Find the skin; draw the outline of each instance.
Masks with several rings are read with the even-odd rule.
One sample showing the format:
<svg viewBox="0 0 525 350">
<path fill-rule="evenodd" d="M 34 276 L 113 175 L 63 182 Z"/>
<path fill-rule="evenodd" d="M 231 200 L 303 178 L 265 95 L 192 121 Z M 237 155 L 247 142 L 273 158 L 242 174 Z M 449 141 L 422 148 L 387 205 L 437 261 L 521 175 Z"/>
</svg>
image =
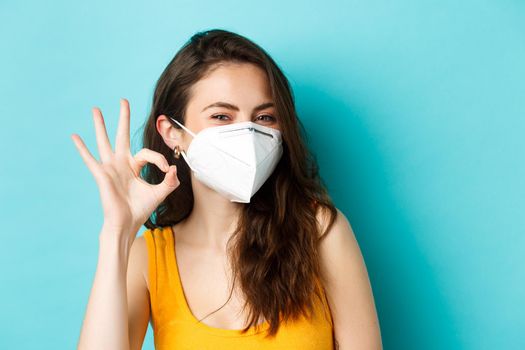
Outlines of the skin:
<svg viewBox="0 0 525 350">
<path fill-rule="evenodd" d="M 172 167 L 163 183 L 154 192 L 158 194 L 145 200 L 144 212 L 133 208 L 130 203 L 120 203 L 116 196 L 106 200 L 105 219 L 100 235 L 101 246 L 95 279 L 79 341 L 79 348 L 140 349 L 150 320 L 146 244 L 143 236 L 136 237 L 142 219 L 149 209 L 178 186 L 176 171 Z M 193 315 L 200 319 L 222 305 L 228 299 L 231 280 L 231 272 L 226 254 L 226 244 L 242 204 L 231 202 L 195 179 L 192 172 L 192 187 L 194 195 L 194 209 L 188 218 L 173 226 L 175 234 L 177 263 L 186 298 Z M 382 349 L 380 331 L 372 291 L 364 261 L 350 224 L 344 214 L 339 209 L 337 219 L 320 247 L 323 282 L 334 321 L 337 348 L 345 350 L 356 349 Z M 264 71 L 254 65 L 229 63 L 221 65 L 194 85 L 187 109 L 186 127 L 196 133 L 208 127 L 248 121 L 279 129 L 279 122 L 274 107 L 270 106 L 258 111 L 254 110 L 256 106 L 272 101 L 269 86 Z M 213 327 L 228 329 L 240 329 L 245 326 L 245 314 L 240 313 L 243 300 L 240 292 L 236 290 L 227 304 L 219 311 L 201 321 Z M 193 138 L 187 132 L 172 126 L 166 115 L 159 115 L 156 126 L 165 143 L 172 149 L 177 145 L 186 151 Z M 129 142 L 125 134 L 129 135 L 129 103 L 122 99 L 121 116 L 117 137 L 124 150 Z M 129 163 L 138 168 L 147 160 L 162 168 L 168 164 L 162 155 L 144 152 Z M 100 172 L 77 134 L 73 139 L 90 170 Z M 98 138 L 107 139 L 101 114 L 93 109 Z M 238 110 L 217 106 L 202 110 L 218 100 L 238 106 Z M 321 229 L 326 227 L 326 214 L 320 211 L 317 215 Z M 111 163 L 107 144 L 102 140 L 98 145 L 106 148 L 106 163 Z M 104 176 L 94 174 L 98 184 L 104 184 Z M 133 224 L 128 227 L 122 224 L 131 218 Z M 119 204 L 132 210 L 114 209 Z M 138 189 L 138 195 L 144 194 Z"/>
</svg>

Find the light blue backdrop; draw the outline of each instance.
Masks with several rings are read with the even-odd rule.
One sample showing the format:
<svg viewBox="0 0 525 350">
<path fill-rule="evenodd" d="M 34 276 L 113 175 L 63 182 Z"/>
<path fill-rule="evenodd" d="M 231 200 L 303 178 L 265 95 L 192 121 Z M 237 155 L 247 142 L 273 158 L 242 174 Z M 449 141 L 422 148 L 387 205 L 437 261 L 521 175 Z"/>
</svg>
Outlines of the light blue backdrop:
<svg viewBox="0 0 525 350">
<path fill-rule="evenodd" d="M 525 349 L 525 2 L 516 0 L 436 1 L 266 1 L 262 2 L 200 1 L 131 2 L 125 1 L 25 1 L 3 0 L 0 4 L 0 140 L 1 144 L 0 199 L 2 225 L 0 251 L 0 349 L 75 349 L 95 269 L 102 213 L 96 183 L 80 158 L 69 135 L 79 133 L 93 152 L 97 152 L 90 108 L 98 105 L 105 115 L 112 140 L 116 129 L 120 96 L 130 99 L 133 131 L 138 129 L 149 111 L 155 81 L 181 45 L 196 31 L 218 27 L 236 31 L 256 41 L 274 57 L 292 82 L 300 115 L 309 133 L 309 141 L 335 203 L 350 219 L 366 261 L 376 300 L 385 349 Z M 152 334 L 149 328 L 144 349 L 152 349 Z"/>
</svg>

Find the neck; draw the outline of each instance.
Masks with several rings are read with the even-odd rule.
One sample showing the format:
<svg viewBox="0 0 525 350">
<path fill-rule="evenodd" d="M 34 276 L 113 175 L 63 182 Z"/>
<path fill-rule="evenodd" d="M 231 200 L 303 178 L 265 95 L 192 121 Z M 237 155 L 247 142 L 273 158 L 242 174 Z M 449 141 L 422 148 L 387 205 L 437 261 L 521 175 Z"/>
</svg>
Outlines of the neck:
<svg viewBox="0 0 525 350">
<path fill-rule="evenodd" d="M 194 205 L 192 211 L 185 221 L 185 231 L 189 233 L 185 240 L 197 245 L 216 250 L 224 251 L 230 237 L 235 229 L 240 212 L 244 204 L 231 201 L 208 187 L 192 176 L 192 186 L 194 198 Z"/>
</svg>

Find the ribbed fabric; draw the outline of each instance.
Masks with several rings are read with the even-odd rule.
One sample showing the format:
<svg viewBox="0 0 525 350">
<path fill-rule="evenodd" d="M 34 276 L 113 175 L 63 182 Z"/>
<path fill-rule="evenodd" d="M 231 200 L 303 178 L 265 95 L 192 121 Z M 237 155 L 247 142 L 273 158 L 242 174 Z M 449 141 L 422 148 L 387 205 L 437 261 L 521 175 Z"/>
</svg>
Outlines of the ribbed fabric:
<svg viewBox="0 0 525 350">
<path fill-rule="evenodd" d="M 325 294 L 322 303 L 317 301 L 314 316 L 310 319 L 302 318 L 295 322 L 281 323 L 277 335 L 271 338 L 263 339 L 269 323 L 265 322 L 258 327 L 251 327 L 248 332 L 243 334 L 238 330 L 217 328 L 198 321 L 192 313 L 186 301 L 178 271 L 175 253 L 175 242 L 173 232 L 170 226 L 149 229 L 144 232 L 148 253 L 148 268 L 150 292 L 150 298 L 155 348 L 159 350 L 172 349 L 224 350 L 245 349 L 255 350 L 272 349 L 333 350 L 333 324 Z"/>
</svg>

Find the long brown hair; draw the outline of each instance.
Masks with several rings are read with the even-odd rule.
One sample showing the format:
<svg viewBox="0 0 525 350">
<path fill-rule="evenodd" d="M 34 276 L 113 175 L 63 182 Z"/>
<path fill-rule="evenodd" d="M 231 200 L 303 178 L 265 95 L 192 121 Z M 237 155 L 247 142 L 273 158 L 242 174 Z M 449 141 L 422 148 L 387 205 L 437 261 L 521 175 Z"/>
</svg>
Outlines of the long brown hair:
<svg viewBox="0 0 525 350">
<path fill-rule="evenodd" d="M 214 29 L 196 33 L 182 47 L 167 66 L 156 83 L 150 115 L 144 125 L 143 146 L 163 154 L 170 164 L 177 164 L 180 185 L 160 204 L 145 224 L 148 229 L 173 225 L 187 217 L 193 208 L 193 196 L 189 168 L 182 158 L 177 159 L 156 130 L 156 119 L 162 114 L 175 118 L 183 125 L 191 87 L 217 64 L 223 62 L 250 63 L 258 66 L 266 72 L 280 125 L 283 143 L 283 155 L 272 174 L 254 196 L 242 208 L 237 228 L 232 237 L 235 243 L 229 251 L 234 280 L 238 279 L 245 298 L 244 307 L 249 309 L 248 324 L 243 332 L 256 325 L 262 317 L 269 322 L 268 336 L 276 335 L 281 321 L 298 319 L 302 315 L 309 317 L 313 309 L 313 297 L 322 297 L 318 282 L 320 278 L 320 267 L 318 249 L 319 242 L 334 222 L 337 212 L 319 175 L 316 159 L 306 147 L 304 128 L 297 116 L 292 91 L 287 79 L 273 59 L 259 46 L 245 37 L 226 30 Z M 143 169 L 142 177 L 151 184 L 159 184 L 163 179 L 165 174 L 152 164 L 148 164 Z M 329 214 L 328 224 L 323 233 L 316 216 L 320 206 Z M 180 127 L 173 122 L 173 127 Z"/>
</svg>

